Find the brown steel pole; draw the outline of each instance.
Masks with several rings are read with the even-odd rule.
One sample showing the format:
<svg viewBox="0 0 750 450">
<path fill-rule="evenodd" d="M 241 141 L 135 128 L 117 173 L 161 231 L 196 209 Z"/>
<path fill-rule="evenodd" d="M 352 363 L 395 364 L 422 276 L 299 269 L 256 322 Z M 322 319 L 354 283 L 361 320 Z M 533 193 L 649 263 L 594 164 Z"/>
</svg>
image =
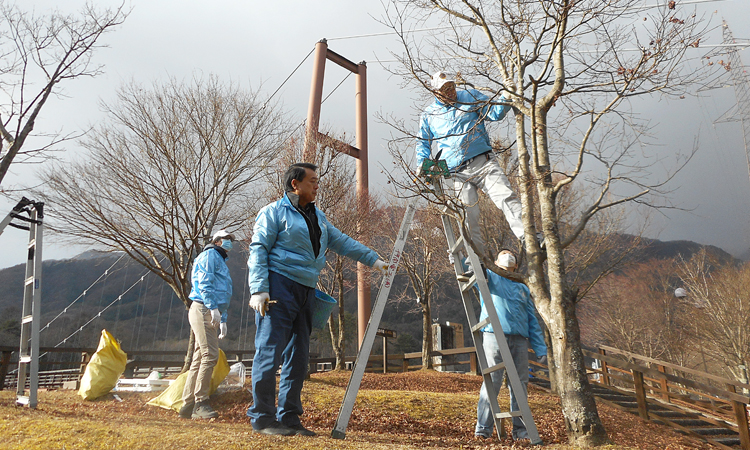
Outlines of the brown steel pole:
<svg viewBox="0 0 750 450">
<path fill-rule="evenodd" d="M 369 215 L 368 146 L 367 111 L 366 64 L 364 61 L 359 63 L 355 84 L 355 113 L 356 145 L 359 150 L 359 157 L 356 163 L 358 213 L 358 220 L 361 220 Z M 361 263 L 357 263 L 358 304 L 358 342 L 361 346 L 370 317 L 371 311 L 370 282 L 367 267 Z M 360 241 L 368 245 L 366 236 L 360 235 Z M 358 231 L 363 228 L 362 222 L 358 222 Z"/>
<path fill-rule="evenodd" d="M 304 145 L 303 158 L 304 162 L 315 162 L 315 151 L 320 118 L 326 58 L 328 48 L 326 39 L 322 39 L 316 44 L 313 62 L 313 74 L 311 84 L 305 141 Z"/>
</svg>

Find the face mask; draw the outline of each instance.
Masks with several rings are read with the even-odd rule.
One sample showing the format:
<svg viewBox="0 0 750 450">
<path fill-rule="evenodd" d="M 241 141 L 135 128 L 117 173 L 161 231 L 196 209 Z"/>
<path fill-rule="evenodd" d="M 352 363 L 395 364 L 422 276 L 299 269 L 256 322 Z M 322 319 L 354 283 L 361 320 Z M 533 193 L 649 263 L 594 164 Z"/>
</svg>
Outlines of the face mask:
<svg viewBox="0 0 750 450">
<path fill-rule="evenodd" d="M 514 256 L 512 254 L 508 253 L 504 253 L 499 256 L 497 262 L 499 266 L 508 267 L 508 268 L 512 268 L 516 266 L 516 260 Z"/>
<path fill-rule="evenodd" d="M 228 239 L 223 239 L 220 247 L 228 251 L 232 249 L 233 247 L 232 241 Z"/>
</svg>

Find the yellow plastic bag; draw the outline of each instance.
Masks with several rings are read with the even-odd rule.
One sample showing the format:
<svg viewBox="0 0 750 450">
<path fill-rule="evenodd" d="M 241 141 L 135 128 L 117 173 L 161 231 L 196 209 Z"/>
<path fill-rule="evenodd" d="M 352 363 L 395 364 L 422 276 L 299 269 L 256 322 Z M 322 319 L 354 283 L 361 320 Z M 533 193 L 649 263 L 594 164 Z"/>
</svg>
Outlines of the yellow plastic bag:
<svg viewBox="0 0 750 450">
<path fill-rule="evenodd" d="M 99 344 L 97 350 L 87 365 L 83 376 L 78 394 L 85 400 L 93 400 L 109 392 L 116 385 L 119 378 L 126 368 L 127 360 L 127 355 L 121 348 L 116 339 L 107 331 L 103 329 Z"/>
<path fill-rule="evenodd" d="M 149 405 L 161 407 L 167 409 L 171 409 L 178 412 L 183 405 L 182 396 L 188 372 L 179 375 L 169 387 L 158 396 L 146 403 Z M 230 368 L 225 353 L 219 348 L 219 358 L 212 374 L 209 390 L 209 395 L 215 393 L 221 383 L 229 372 Z"/>
</svg>

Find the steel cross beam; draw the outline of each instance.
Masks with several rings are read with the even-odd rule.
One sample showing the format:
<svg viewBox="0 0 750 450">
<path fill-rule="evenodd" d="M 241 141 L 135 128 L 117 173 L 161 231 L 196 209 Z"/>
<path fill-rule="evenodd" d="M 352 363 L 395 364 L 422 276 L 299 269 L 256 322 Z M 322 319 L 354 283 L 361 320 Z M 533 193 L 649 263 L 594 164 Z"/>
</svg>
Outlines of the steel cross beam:
<svg viewBox="0 0 750 450">
<path fill-rule="evenodd" d="M 369 196 L 368 165 L 367 95 L 366 84 L 366 63 L 363 61 L 357 64 L 328 49 L 326 38 L 316 43 L 310 95 L 303 157 L 303 161 L 315 163 L 316 157 L 315 151 L 318 144 L 328 145 L 343 153 L 356 158 L 356 189 L 359 218 L 366 217 Z M 327 59 L 350 71 L 356 75 L 355 88 L 355 132 L 356 138 L 355 147 L 319 132 L 319 126 L 325 67 Z M 371 309 L 370 284 L 366 266 L 357 262 L 358 310 L 358 343 L 361 345 L 370 316 Z"/>
</svg>

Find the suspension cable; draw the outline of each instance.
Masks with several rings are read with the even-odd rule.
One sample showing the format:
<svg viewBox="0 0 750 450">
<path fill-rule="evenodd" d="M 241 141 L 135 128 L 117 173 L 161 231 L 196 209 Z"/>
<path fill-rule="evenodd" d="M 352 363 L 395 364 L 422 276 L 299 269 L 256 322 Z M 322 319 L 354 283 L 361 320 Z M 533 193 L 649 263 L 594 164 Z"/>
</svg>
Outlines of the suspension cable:
<svg viewBox="0 0 750 450">
<path fill-rule="evenodd" d="M 46 329 L 49 328 L 52 323 L 64 314 L 67 313 L 68 309 L 72 306 L 79 300 L 84 297 L 93 286 L 99 282 L 102 278 L 108 276 L 109 272 L 125 255 L 125 253 L 123 253 L 109 268 L 105 270 L 103 274 L 98 278 L 74 300 L 66 307 L 56 316 L 40 330 L 40 333 Z"/>
<path fill-rule="evenodd" d="M 153 350 L 155 347 L 156 342 L 157 338 L 158 329 L 160 314 L 161 307 L 162 303 L 164 286 L 165 282 L 161 282 L 161 286 L 157 314 L 155 323 L 154 328 L 154 337 L 153 337 L 151 349 Z"/>
<path fill-rule="evenodd" d="M 113 305 L 118 302 L 137 285 L 142 282 L 143 282 L 149 271 L 147 269 L 140 278 L 136 281 L 114 300 L 106 306 L 93 317 L 64 339 L 61 342 L 54 346 L 56 348 L 60 346 L 65 343 L 74 336 L 81 331 L 88 325 L 94 321 L 98 318 Z"/>
</svg>

